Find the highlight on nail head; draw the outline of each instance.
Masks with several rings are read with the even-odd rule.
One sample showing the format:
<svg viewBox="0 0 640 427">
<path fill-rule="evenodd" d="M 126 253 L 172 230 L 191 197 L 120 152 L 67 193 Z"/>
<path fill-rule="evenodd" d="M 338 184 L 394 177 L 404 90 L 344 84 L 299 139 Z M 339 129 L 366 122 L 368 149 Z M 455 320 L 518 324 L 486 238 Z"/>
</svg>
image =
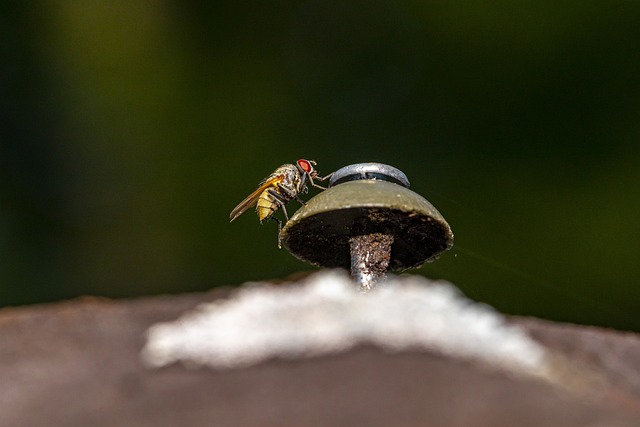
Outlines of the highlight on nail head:
<svg viewBox="0 0 640 427">
<path fill-rule="evenodd" d="M 398 169 L 392 166 L 380 163 L 359 163 L 346 166 L 334 172 L 331 176 L 329 186 L 332 187 L 341 183 L 350 181 L 371 179 L 372 180 L 380 180 L 394 183 L 409 188 L 410 184 L 406 175 Z"/>
</svg>

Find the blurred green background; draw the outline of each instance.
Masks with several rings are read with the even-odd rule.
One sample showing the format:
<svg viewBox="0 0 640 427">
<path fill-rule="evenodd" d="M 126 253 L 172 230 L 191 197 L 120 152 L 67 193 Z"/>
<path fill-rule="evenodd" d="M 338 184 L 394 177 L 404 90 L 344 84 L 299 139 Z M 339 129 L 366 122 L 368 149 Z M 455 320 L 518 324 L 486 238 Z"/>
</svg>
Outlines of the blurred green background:
<svg viewBox="0 0 640 427">
<path fill-rule="evenodd" d="M 457 244 L 436 262 L 412 273 L 454 281 L 468 296 L 514 314 L 639 330 L 640 143 L 640 3 L 633 1 L 446 2 L 416 1 L 93 1 L 52 1 L 3 3 L 0 20 L 0 305 L 29 304 L 88 294 L 116 297 L 195 291 L 314 269 L 276 247 L 276 223 L 261 225 L 251 210 L 229 225 L 228 212 L 277 166 L 303 158 L 316 159 L 321 175 L 353 162 L 376 161 L 399 167 L 409 176 L 414 190 L 429 199 L 451 223 Z"/>
</svg>

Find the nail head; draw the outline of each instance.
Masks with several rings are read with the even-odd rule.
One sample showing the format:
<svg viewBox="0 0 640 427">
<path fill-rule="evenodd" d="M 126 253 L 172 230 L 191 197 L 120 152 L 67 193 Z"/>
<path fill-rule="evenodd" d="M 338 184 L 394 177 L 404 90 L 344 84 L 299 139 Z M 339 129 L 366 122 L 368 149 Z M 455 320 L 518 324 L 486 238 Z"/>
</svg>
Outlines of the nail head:
<svg viewBox="0 0 640 427">
<path fill-rule="evenodd" d="M 410 184 L 406 175 L 398 169 L 389 165 L 378 163 L 359 163 L 346 166 L 334 172 L 331 176 L 329 183 L 330 187 L 346 182 L 366 179 L 387 181 L 395 183 L 403 186 L 409 188 Z"/>
<path fill-rule="evenodd" d="M 351 261 L 349 239 L 354 236 L 378 233 L 394 235 L 389 265 L 391 269 L 404 269 L 418 267 L 424 263 L 435 260 L 440 253 L 449 249 L 453 244 L 453 234 L 448 224 L 434 206 L 421 196 L 402 185 L 379 180 L 369 179 L 341 182 L 340 174 L 331 187 L 315 196 L 293 215 L 282 230 L 282 243 L 295 257 L 316 265 L 331 268 L 335 267 L 350 268 Z"/>
</svg>

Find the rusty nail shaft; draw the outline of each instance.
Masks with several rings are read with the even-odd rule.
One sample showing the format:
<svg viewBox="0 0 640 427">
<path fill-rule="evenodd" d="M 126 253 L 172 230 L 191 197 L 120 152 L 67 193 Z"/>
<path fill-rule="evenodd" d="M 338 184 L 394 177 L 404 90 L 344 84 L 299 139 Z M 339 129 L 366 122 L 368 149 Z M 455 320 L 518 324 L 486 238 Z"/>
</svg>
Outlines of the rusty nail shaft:
<svg viewBox="0 0 640 427">
<path fill-rule="evenodd" d="M 391 235 L 380 233 L 373 233 L 366 235 L 354 236 L 350 238 L 351 272 L 351 276 L 359 285 L 360 291 L 365 292 L 375 288 L 377 284 L 385 279 L 389 266 L 391 251 L 391 246 L 395 237 Z"/>
</svg>

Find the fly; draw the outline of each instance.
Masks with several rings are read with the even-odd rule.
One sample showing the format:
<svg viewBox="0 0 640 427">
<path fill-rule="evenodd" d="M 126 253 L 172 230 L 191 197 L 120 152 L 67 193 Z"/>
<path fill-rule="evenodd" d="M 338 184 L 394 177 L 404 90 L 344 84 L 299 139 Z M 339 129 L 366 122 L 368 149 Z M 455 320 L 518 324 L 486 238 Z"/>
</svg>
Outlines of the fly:
<svg viewBox="0 0 640 427">
<path fill-rule="evenodd" d="M 307 179 L 312 186 L 323 189 L 327 189 L 317 184 L 313 180 L 324 181 L 327 177 L 319 177 L 314 168 L 316 162 L 312 160 L 299 159 L 295 164 L 286 164 L 281 166 L 260 182 L 258 188 L 235 207 L 230 214 L 230 223 L 255 204 L 260 223 L 272 219 L 278 223 L 278 247 L 281 247 L 280 234 L 282 227 L 282 221 L 272 215 L 281 207 L 287 222 L 289 218 L 285 206 L 290 200 L 295 199 L 303 205 L 306 204 L 298 195 L 307 192 Z"/>
</svg>

